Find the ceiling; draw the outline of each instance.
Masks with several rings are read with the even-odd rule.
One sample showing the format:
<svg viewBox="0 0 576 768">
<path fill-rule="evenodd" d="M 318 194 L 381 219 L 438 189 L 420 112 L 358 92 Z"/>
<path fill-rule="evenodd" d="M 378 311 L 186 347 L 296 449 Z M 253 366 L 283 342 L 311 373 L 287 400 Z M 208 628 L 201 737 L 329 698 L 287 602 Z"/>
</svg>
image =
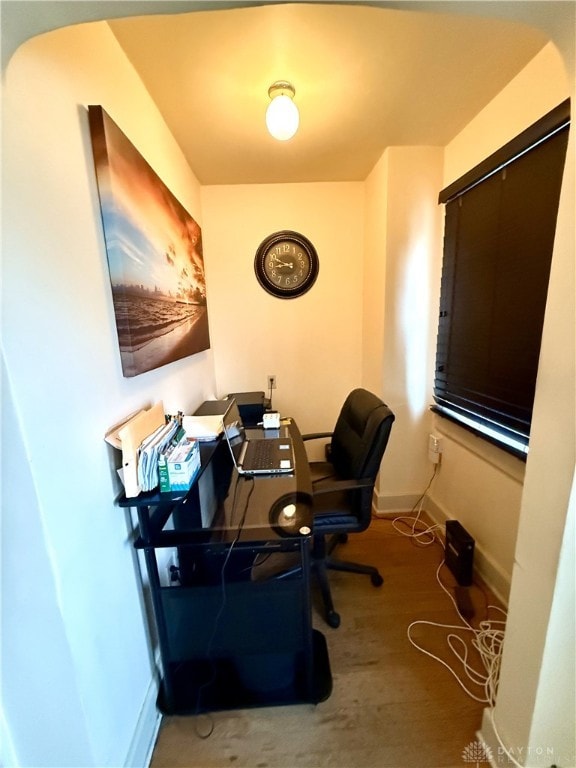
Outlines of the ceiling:
<svg viewBox="0 0 576 768">
<path fill-rule="evenodd" d="M 388 145 L 445 145 L 505 86 L 548 41 L 543 32 L 517 23 L 479 17 L 340 4 L 294 3 L 109 20 L 110 27 L 141 77 L 202 185 L 364 180 Z M 294 138 L 286 142 L 276 141 L 267 133 L 264 120 L 270 84 L 281 79 L 294 83 L 301 127 Z"/>
</svg>

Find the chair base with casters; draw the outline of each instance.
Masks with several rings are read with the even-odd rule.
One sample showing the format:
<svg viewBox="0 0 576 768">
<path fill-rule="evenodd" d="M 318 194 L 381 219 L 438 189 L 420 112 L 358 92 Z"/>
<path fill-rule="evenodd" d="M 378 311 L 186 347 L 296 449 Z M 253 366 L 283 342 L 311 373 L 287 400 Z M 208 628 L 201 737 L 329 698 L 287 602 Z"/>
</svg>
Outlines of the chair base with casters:
<svg viewBox="0 0 576 768">
<path fill-rule="evenodd" d="M 333 432 L 319 432 L 302 435 L 305 441 L 321 439 L 329 440 L 326 446 L 326 461 L 311 461 L 310 468 L 313 488 L 314 522 L 311 565 L 319 583 L 327 624 L 336 629 L 340 624 L 340 617 L 334 608 L 327 571 L 332 570 L 368 575 L 373 585 L 379 588 L 384 580 L 376 567 L 337 559 L 331 555 L 337 544 L 345 542 L 348 534 L 359 533 L 369 528 L 372 516 L 372 497 L 376 480 L 395 416 L 381 399 L 364 389 L 356 389 L 349 394 L 344 403 Z M 293 569 L 278 576 L 282 578 L 294 573 Z"/>
<path fill-rule="evenodd" d="M 371 517 L 371 499 L 373 487 L 369 480 L 365 486 L 365 481 L 345 481 L 329 478 L 320 481 L 314 485 L 314 500 L 315 504 L 314 523 L 314 532 L 311 557 L 312 568 L 317 578 L 323 603 L 325 619 L 329 626 L 336 628 L 340 625 L 340 616 L 334 607 L 328 575 L 330 570 L 369 576 L 373 586 L 382 586 L 384 580 L 377 568 L 371 565 L 339 559 L 332 554 L 338 545 L 346 543 L 349 533 L 360 532 L 369 527 L 361 520 L 349 514 L 348 509 L 368 504 Z M 343 485 L 347 487 L 352 486 L 354 490 L 327 490 Z M 354 497 L 359 494 L 365 497 L 363 502 L 354 501 Z"/>
<path fill-rule="evenodd" d="M 343 533 L 334 534 L 327 539 L 319 534 L 313 537 L 310 562 L 313 575 L 316 577 L 323 605 L 325 622 L 332 628 L 339 628 L 341 621 L 340 614 L 335 610 L 327 571 L 332 570 L 369 576 L 373 586 L 378 587 L 383 586 L 384 580 L 378 569 L 373 566 L 339 559 L 332 557 L 332 553 L 337 545 L 346 543 L 349 535 Z M 280 579 L 286 579 L 301 572 L 300 565 L 277 573 L 273 578 Z"/>
<path fill-rule="evenodd" d="M 376 567 L 359 563 L 337 559 L 331 556 L 334 549 L 338 544 L 347 542 L 348 534 L 333 534 L 328 541 L 322 537 L 316 537 L 313 544 L 312 557 L 312 566 L 317 576 L 323 603 L 326 621 L 331 628 L 338 628 L 341 620 L 339 614 L 334 608 L 328 576 L 328 570 L 332 570 L 350 573 L 355 573 L 369 576 L 373 586 L 380 587 L 385 581 Z"/>
<path fill-rule="evenodd" d="M 303 436 L 305 441 L 321 439 L 328 441 L 325 449 L 326 461 L 310 461 L 313 489 L 314 511 L 314 535 L 312 563 L 320 584 L 327 623 L 334 628 L 340 625 L 340 617 L 334 608 L 328 580 L 328 571 L 332 570 L 369 575 L 373 586 L 383 585 L 383 578 L 375 566 L 340 560 L 332 556 L 335 546 L 345 541 L 348 534 L 359 533 L 369 528 L 372 516 L 372 499 L 376 480 L 387 445 L 395 415 L 381 399 L 365 389 L 359 388 L 349 393 L 342 407 L 333 432 L 314 433 Z"/>
<path fill-rule="evenodd" d="M 345 572 L 362 574 L 370 576 L 370 579 L 373 586 L 378 587 L 383 586 L 384 580 L 379 571 L 375 566 L 337 559 L 331 557 L 331 553 L 338 544 L 346 543 L 348 539 L 348 534 L 339 534 L 331 537 L 328 543 L 326 557 L 326 565 L 328 569 Z"/>
</svg>

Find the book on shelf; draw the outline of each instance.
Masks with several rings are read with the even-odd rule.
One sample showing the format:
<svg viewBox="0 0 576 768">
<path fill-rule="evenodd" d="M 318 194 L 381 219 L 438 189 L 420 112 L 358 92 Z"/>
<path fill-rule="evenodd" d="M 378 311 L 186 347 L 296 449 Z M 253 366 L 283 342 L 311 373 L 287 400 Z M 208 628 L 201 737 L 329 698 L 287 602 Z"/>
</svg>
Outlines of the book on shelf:
<svg viewBox="0 0 576 768">
<path fill-rule="evenodd" d="M 191 486 L 200 469 L 200 453 L 198 441 L 189 439 L 184 433 L 179 442 L 169 447 L 169 449 L 159 456 L 158 465 L 158 475 L 160 492 L 171 492 L 188 490 Z"/>
</svg>

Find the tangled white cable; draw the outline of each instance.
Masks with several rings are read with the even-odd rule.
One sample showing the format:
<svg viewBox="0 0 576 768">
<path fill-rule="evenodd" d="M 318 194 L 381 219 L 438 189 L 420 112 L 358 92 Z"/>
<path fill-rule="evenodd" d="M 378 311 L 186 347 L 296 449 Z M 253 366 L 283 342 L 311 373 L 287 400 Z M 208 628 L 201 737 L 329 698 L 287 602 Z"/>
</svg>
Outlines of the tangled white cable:
<svg viewBox="0 0 576 768">
<path fill-rule="evenodd" d="M 512 764 L 523 768 L 505 746 L 498 732 L 494 718 L 494 708 L 500 672 L 500 665 L 504 640 L 506 612 L 497 606 L 488 605 L 487 610 L 497 611 L 504 615 L 504 620 L 486 619 L 475 628 L 462 615 L 453 596 L 441 581 L 439 575 L 445 560 L 441 560 L 436 573 L 436 578 L 440 586 L 450 599 L 462 623 L 453 625 L 421 620 L 414 621 L 408 626 L 407 635 L 410 643 L 418 650 L 441 664 L 449 671 L 466 694 L 479 703 L 488 704 L 494 733 L 504 753 Z M 443 526 L 436 524 L 429 525 L 421 519 L 422 509 L 426 494 L 438 473 L 439 464 L 437 464 L 426 488 L 408 515 L 395 517 L 391 522 L 397 533 L 413 540 L 421 546 L 428 546 L 435 543 L 444 546 L 435 531 Z M 427 626 L 450 630 L 445 640 L 453 655 L 461 664 L 460 672 L 455 669 L 446 661 L 417 643 L 410 632 L 417 626 Z M 476 667 L 469 662 L 471 648 L 477 654 Z M 455 630 L 471 637 L 469 644 Z M 476 691 L 469 689 L 476 686 Z"/>
<path fill-rule="evenodd" d="M 463 624 L 445 624 L 421 620 L 413 621 L 407 629 L 407 635 L 411 644 L 421 652 L 442 664 L 454 677 L 466 694 L 476 701 L 494 706 L 499 677 L 500 665 L 504 636 L 505 620 L 493 620 L 487 619 L 479 623 L 478 628 L 473 627 L 459 612 L 457 604 L 452 595 L 441 582 L 439 574 L 444 561 L 442 560 L 436 572 L 437 581 L 452 602 Z M 446 638 L 447 643 L 453 655 L 461 664 L 460 674 L 446 661 L 418 644 L 412 636 L 412 629 L 418 626 L 428 626 L 437 627 L 447 630 L 456 630 L 472 635 L 469 646 L 461 635 L 450 631 Z M 469 662 L 471 646 L 477 653 L 481 668 L 481 672 Z M 480 688 L 480 692 L 476 693 L 468 687 L 470 683 Z M 505 612 L 497 606 L 488 606 L 488 608 L 499 611 L 506 616 Z"/>
</svg>

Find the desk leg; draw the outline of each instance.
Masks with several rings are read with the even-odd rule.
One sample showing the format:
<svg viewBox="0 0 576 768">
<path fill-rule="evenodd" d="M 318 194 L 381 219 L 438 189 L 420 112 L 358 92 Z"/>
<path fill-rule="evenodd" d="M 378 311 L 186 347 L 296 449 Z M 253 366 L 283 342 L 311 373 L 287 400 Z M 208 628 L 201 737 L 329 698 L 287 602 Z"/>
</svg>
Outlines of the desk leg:
<svg viewBox="0 0 576 768">
<path fill-rule="evenodd" d="M 156 624 L 162 669 L 162 674 L 163 698 L 165 702 L 165 710 L 170 711 L 175 707 L 174 694 L 170 667 L 168 661 L 168 635 L 163 606 L 160 594 L 161 588 L 155 551 L 153 548 L 145 547 L 144 553 L 150 584 L 154 612 Z"/>
<path fill-rule="evenodd" d="M 167 711 L 173 709 L 175 704 L 174 695 L 174 690 L 168 658 L 168 652 L 169 644 L 167 628 L 160 591 L 161 587 L 155 550 L 150 544 L 150 511 L 149 507 L 138 508 L 138 516 L 141 536 L 145 543 L 143 550 L 148 575 L 159 646 L 162 670 L 162 677 L 161 684 L 163 688 L 163 696 Z"/>
<path fill-rule="evenodd" d="M 308 697 L 310 701 L 316 701 L 315 687 L 314 664 L 314 652 L 312 622 L 312 607 L 310 573 L 310 539 L 303 537 L 300 541 L 300 553 L 302 569 L 303 606 L 304 616 L 304 625 L 306 629 L 304 654 L 305 658 L 306 672 L 306 685 Z"/>
</svg>

